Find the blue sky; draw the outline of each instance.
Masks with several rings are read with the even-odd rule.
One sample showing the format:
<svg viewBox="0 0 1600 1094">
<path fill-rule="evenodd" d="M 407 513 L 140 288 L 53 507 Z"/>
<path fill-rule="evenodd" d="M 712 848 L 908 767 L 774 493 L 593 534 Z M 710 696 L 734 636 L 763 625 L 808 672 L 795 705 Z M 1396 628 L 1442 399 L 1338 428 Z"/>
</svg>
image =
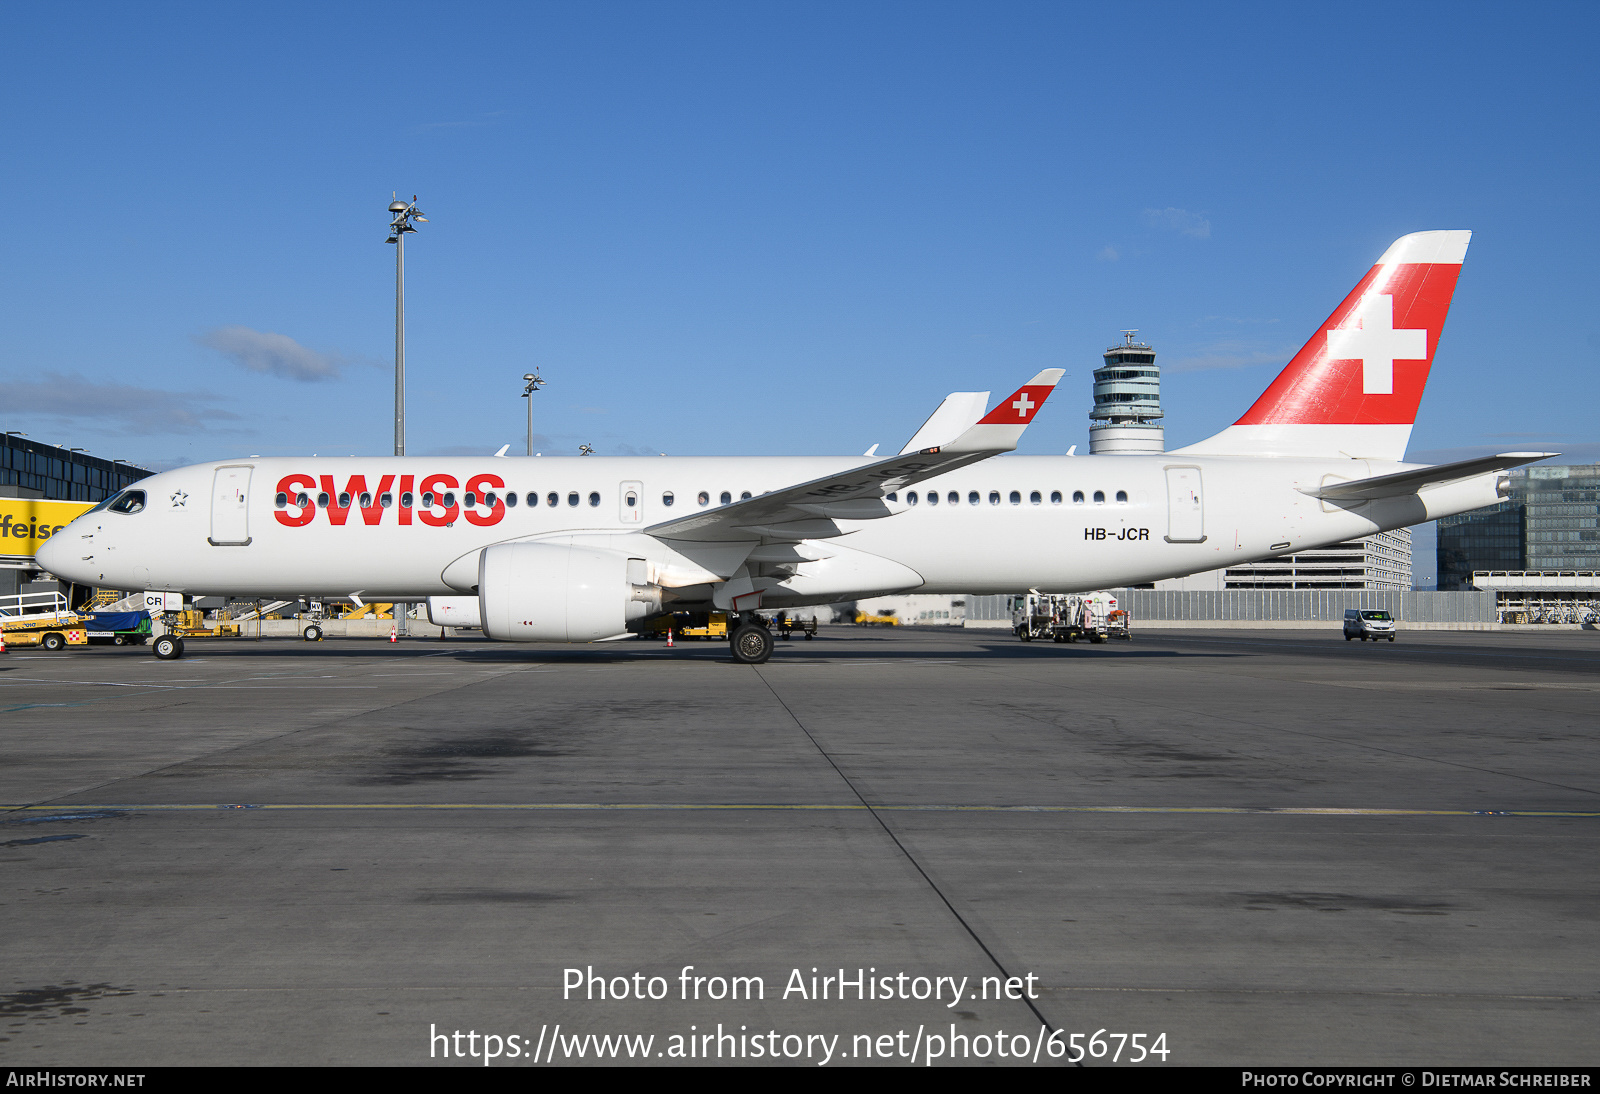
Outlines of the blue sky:
<svg viewBox="0 0 1600 1094">
<path fill-rule="evenodd" d="M 247 453 L 385 453 L 391 448 L 393 249 L 383 243 L 390 192 L 416 193 L 430 222 L 407 245 L 409 446 L 412 453 L 489 451 L 524 438 L 520 375 L 537 365 L 550 383 L 536 398 L 538 445 L 547 452 L 852 453 L 903 442 L 948 390 L 1011 387 L 1042 367 L 1067 367 L 1065 383 L 1028 435 L 1027 452 L 1086 445 L 1090 371 L 1122 327 L 1139 327 L 1164 365 L 1169 446 L 1200 439 L 1234 420 L 1395 236 L 1422 229 L 1471 228 L 1476 234 L 1411 446 L 1414 459 L 1535 446 L 1600 459 L 1596 379 L 1596 8 L 1592 5 L 803 4 L 621 3 L 422 5 L 11 5 L 0 53 L 8 221 L 0 267 L 0 406 L 7 429 L 156 467 Z"/>
</svg>

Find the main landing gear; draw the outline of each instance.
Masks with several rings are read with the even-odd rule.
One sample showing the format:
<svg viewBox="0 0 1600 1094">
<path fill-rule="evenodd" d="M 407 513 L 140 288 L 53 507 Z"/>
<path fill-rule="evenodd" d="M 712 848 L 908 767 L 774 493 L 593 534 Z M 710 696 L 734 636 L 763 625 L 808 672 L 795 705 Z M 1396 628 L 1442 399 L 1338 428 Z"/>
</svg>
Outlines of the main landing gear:
<svg viewBox="0 0 1600 1094">
<path fill-rule="evenodd" d="M 774 639 L 759 616 L 752 614 L 738 619 L 730 634 L 730 647 L 735 662 L 745 664 L 763 664 L 771 657 L 774 647 Z"/>
</svg>

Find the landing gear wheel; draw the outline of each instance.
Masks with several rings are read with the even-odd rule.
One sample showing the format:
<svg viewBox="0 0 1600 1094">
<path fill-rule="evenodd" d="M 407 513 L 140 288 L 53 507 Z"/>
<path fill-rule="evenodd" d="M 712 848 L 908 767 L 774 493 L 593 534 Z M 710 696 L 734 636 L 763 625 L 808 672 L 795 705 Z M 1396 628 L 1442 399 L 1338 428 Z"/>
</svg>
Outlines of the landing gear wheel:
<svg viewBox="0 0 1600 1094">
<path fill-rule="evenodd" d="M 153 651 L 156 657 L 163 660 L 173 660 L 183 657 L 184 648 L 183 639 L 169 635 L 161 635 L 154 640 Z"/>
<path fill-rule="evenodd" d="M 322 630 L 319 626 L 312 624 L 304 628 L 303 635 L 304 639 L 309 642 L 320 641 L 323 636 Z"/>
<path fill-rule="evenodd" d="M 753 624 L 747 624 L 737 628 L 733 633 L 730 641 L 733 657 L 736 662 L 747 664 L 763 664 L 770 658 L 774 647 L 774 640 L 766 628 Z"/>
<path fill-rule="evenodd" d="M 52 652 L 61 650 L 65 648 L 67 643 L 64 636 L 58 633 L 51 632 L 45 635 L 41 640 L 40 644 L 43 649 Z"/>
</svg>

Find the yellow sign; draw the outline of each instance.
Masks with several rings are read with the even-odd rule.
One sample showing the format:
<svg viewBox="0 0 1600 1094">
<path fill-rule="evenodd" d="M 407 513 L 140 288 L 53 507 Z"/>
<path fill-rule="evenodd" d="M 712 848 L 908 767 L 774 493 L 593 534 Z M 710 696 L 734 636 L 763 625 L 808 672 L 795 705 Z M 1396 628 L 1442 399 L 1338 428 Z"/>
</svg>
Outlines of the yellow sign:
<svg viewBox="0 0 1600 1094">
<path fill-rule="evenodd" d="M 33 556 L 40 545 L 74 519 L 92 507 L 93 503 L 19 498 L 0 498 L 0 557 Z"/>
</svg>

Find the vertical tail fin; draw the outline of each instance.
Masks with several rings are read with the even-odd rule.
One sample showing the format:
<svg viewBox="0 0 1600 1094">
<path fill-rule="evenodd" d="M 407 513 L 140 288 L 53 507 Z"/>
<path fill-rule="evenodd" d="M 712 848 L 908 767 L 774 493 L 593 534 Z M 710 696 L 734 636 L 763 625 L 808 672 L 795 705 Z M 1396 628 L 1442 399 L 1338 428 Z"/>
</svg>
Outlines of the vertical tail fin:
<svg viewBox="0 0 1600 1094">
<path fill-rule="evenodd" d="M 1389 460 L 1402 460 L 1471 235 L 1467 230 L 1416 232 L 1394 242 L 1238 423 L 1218 434 L 1182 450 L 1187 453 L 1296 456 L 1342 456 Z"/>
</svg>

